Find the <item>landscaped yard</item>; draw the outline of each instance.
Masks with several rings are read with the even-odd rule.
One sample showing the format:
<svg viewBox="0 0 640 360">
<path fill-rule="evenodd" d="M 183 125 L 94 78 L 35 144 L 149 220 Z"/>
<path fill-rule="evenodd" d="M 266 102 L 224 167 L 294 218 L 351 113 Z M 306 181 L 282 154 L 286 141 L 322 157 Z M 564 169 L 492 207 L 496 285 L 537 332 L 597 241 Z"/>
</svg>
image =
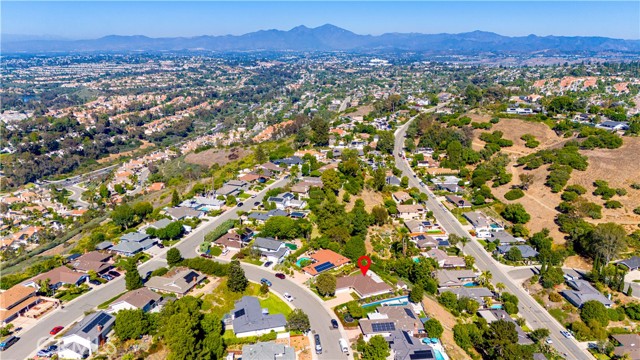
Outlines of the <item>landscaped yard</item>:
<svg viewBox="0 0 640 360">
<path fill-rule="evenodd" d="M 235 293 L 227 289 L 226 279 L 223 279 L 220 284 L 209 294 L 204 296 L 203 310 L 208 310 L 222 317 L 233 309 L 236 301 L 240 300 L 244 296 L 254 296 L 258 298 L 262 307 L 268 309 L 271 314 L 275 314 L 280 313 L 287 316 L 292 310 L 286 302 L 271 292 L 267 296 L 260 294 L 260 285 L 251 282 L 244 293 Z"/>
</svg>

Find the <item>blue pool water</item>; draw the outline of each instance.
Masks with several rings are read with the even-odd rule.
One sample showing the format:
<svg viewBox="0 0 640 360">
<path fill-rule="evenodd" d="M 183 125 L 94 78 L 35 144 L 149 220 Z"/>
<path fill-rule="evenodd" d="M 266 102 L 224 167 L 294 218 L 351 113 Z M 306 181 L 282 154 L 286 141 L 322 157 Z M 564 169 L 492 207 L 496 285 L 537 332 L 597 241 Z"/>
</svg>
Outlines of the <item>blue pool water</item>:
<svg viewBox="0 0 640 360">
<path fill-rule="evenodd" d="M 467 287 L 473 287 L 478 286 L 478 283 L 474 282 L 468 282 L 470 283 L 465 283 L 464 286 Z"/>
<path fill-rule="evenodd" d="M 495 224 L 491 224 L 490 227 L 495 229 L 501 227 L 499 225 Z"/>
<path fill-rule="evenodd" d="M 369 303 L 363 305 L 363 307 L 370 307 L 382 305 L 391 306 L 404 306 L 408 304 L 408 296 L 400 296 L 402 297 L 388 298 L 390 299 L 381 300 Z"/>
<path fill-rule="evenodd" d="M 503 308 L 502 304 L 494 304 L 496 305 L 491 305 L 490 308 L 493 309 L 501 309 Z"/>
<path fill-rule="evenodd" d="M 440 351 L 434 349 L 433 351 L 435 356 L 435 359 L 438 360 L 442 360 L 446 359 L 444 357 L 440 352 Z"/>
<path fill-rule="evenodd" d="M 306 260 L 311 260 L 310 258 L 306 257 L 302 257 L 297 260 L 296 265 L 299 267 L 301 267 L 301 263 Z"/>
</svg>

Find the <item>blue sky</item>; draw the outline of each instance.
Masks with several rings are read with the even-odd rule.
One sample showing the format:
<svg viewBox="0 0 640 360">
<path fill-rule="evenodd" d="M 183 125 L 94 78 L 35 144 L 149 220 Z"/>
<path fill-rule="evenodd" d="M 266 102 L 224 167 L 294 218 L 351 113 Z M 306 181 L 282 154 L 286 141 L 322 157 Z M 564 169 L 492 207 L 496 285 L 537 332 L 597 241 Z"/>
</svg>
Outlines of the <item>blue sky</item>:
<svg viewBox="0 0 640 360">
<path fill-rule="evenodd" d="M 87 1 L 51 2 L 1 1 L 1 32 L 5 34 L 52 35 L 73 39 L 90 39 L 112 34 L 125 35 L 145 35 L 153 37 L 240 34 L 265 29 L 278 29 L 287 30 L 298 25 L 314 27 L 330 23 L 360 34 L 379 34 L 388 32 L 455 33 L 479 30 L 490 31 L 509 36 L 537 35 L 602 36 L 630 39 L 640 39 L 640 1 L 625 2 L 575 1 L 513 1 L 385 2 L 381 1 L 331 2 L 309 1 L 275 2 L 268 1 L 250 2 L 167 2 L 146 1 L 136 2 L 91 2 Z"/>
</svg>

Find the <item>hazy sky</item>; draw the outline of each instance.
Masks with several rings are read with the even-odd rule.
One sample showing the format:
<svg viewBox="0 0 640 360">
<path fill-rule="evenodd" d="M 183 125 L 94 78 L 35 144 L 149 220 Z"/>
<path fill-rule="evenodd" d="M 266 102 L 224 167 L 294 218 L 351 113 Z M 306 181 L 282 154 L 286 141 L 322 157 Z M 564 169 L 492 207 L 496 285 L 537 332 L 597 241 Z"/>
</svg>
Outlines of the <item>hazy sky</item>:
<svg viewBox="0 0 640 360">
<path fill-rule="evenodd" d="M 5 1 L 1 2 L 1 32 L 5 34 L 54 35 L 74 39 L 90 39 L 112 34 L 127 35 L 146 35 L 151 37 L 238 34 L 264 29 L 278 29 L 287 30 L 298 25 L 314 27 L 330 23 L 360 34 L 379 34 L 387 32 L 454 33 L 481 30 L 512 36 L 530 35 L 591 35 L 640 40 L 640 1 L 620 2 L 534 1 L 464 2 L 460 1 L 438 2 L 325 2 L 313 1 L 272 2 L 268 1 L 250 2 L 159 2 L 153 1 L 131 2 L 91 2 L 87 1 L 47 2 Z"/>
</svg>

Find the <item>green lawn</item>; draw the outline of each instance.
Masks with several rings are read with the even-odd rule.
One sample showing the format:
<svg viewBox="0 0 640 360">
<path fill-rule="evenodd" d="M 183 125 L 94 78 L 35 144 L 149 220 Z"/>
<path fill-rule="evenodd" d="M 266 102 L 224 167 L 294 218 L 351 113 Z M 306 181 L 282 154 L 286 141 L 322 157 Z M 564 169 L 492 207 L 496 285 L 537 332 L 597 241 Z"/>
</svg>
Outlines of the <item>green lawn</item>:
<svg viewBox="0 0 640 360">
<path fill-rule="evenodd" d="M 269 293 L 269 297 L 265 299 L 260 299 L 260 304 L 263 308 L 267 308 L 270 314 L 282 314 L 286 317 L 292 310 L 292 309 L 288 304 L 273 293 Z"/>
<path fill-rule="evenodd" d="M 281 313 L 286 316 L 292 311 L 288 304 L 274 294 L 270 293 L 266 296 L 260 295 L 260 285 L 255 283 L 250 283 L 244 293 L 235 293 L 227 289 L 226 282 L 226 278 L 211 293 L 204 296 L 203 310 L 210 310 L 221 317 L 233 310 L 236 301 L 240 300 L 244 296 L 254 296 L 259 298 L 261 306 L 268 309 L 271 314 Z"/>
<path fill-rule="evenodd" d="M 248 199 L 252 196 L 251 195 L 244 193 L 241 194 L 237 196 L 237 197 L 244 200 Z"/>
</svg>

